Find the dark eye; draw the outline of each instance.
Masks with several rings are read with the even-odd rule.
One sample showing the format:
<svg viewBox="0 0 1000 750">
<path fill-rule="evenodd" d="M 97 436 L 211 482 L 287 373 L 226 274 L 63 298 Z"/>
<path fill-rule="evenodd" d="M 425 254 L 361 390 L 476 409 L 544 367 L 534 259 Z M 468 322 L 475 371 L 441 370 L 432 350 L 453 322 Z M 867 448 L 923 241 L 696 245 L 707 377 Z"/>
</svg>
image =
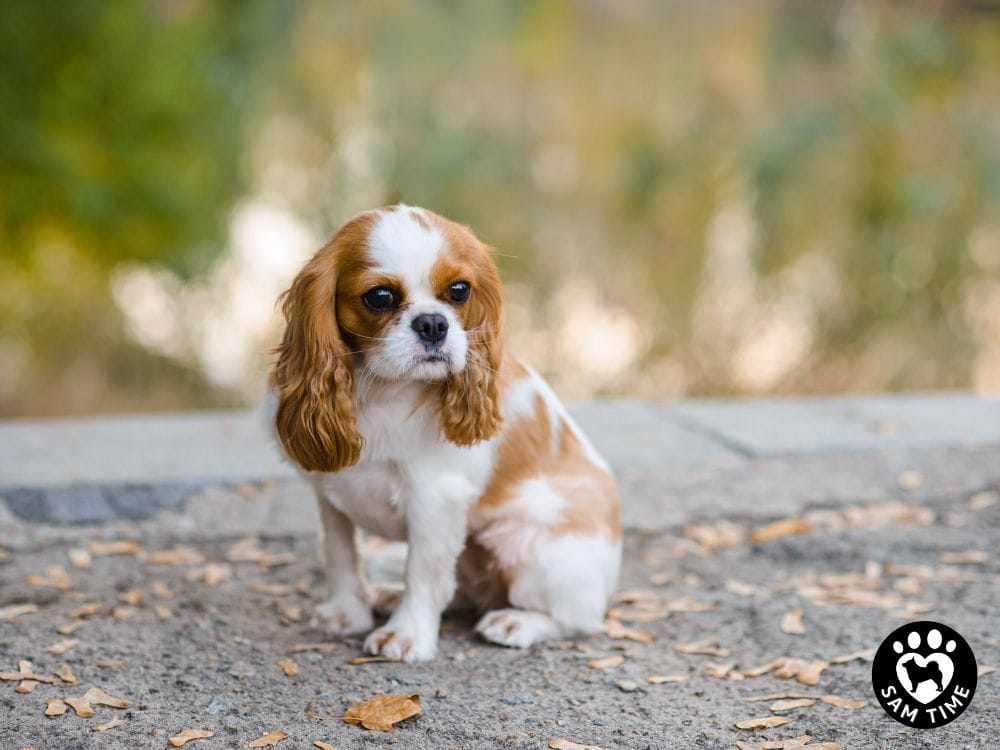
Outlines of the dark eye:
<svg viewBox="0 0 1000 750">
<path fill-rule="evenodd" d="M 456 304 L 461 304 L 467 301 L 470 295 L 471 289 L 470 285 L 466 282 L 460 281 L 452 284 L 448 290 L 448 297 L 450 301 Z"/>
<path fill-rule="evenodd" d="M 363 302 L 371 309 L 378 312 L 383 312 L 391 310 L 396 302 L 395 296 L 391 290 L 385 287 L 375 287 L 362 295 Z"/>
</svg>

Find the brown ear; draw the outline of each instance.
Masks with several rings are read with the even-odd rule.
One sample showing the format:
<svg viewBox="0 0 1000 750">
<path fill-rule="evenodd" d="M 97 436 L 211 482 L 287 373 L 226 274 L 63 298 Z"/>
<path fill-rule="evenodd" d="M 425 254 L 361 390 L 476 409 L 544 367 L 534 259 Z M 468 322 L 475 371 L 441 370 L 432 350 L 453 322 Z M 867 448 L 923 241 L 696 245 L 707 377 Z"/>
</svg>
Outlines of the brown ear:
<svg viewBox="0 0 1000 750">
<path fill-rule="evenodd" d="M 441 416 L 441 428 L 447 440 L 466 447 L 493 436 L 501 429 L 499 374 L 503 357 L 501 324 L 502 290 L 498 273 L 490 258 L 487 267 L 483 268 L 469 304 L 469 312 L 464 322 L 469 335 L 469 347 L 465 369 L 461 373 L 448 377 L 443 386 Z"/>
<path fill-rule="evenodd" d="M 335 315 L 336 271 L 333 246 L 327 246 L 312 259 L 299 274 L 285 295 L 282 308 L 287 323 L 272 376 L 279 400 L 275 421 L 276 431 L 285 450 L 302 468 L 311 471 L 336 471 L 359 462 L 363 438 L 357 433 L 354 409 L 354 376 L 350 355 L 338 328 Z"/>
</svg>

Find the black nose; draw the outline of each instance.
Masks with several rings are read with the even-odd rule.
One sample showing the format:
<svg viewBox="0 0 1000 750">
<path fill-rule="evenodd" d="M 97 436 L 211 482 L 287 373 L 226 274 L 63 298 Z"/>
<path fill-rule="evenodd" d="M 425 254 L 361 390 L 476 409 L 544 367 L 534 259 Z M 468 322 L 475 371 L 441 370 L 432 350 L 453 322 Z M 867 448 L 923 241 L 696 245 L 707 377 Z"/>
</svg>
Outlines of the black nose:
<svg viewBox="0 0 1000 750">
<path fill-rule="evenodd" d="M 448 321 L 442 314 L 434 313 L 432 314 L 422 314 L 415 317 L 412 322 L 411 326 L 421 340 L 431 344 L 437 344 L 444 340 L 447 334 L 448 328 Z"/>
</svg>

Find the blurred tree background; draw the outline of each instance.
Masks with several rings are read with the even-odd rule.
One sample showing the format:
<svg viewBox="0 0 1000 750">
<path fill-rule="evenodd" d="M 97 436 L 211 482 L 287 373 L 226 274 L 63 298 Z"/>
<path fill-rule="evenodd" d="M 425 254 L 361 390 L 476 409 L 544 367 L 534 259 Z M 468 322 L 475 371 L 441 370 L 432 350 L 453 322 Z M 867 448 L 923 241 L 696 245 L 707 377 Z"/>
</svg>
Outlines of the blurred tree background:
<svg viewBox="0 0 1000 750">
<path fill-rule="evenodd" d="M 279 327 L 274 300 L 301 264 L 346 218 L 361 209 L 398 201 L 426 206 L 470 225 L 497 249 L 507 286 L 510 347 L 537 365 L 566 396 L 635 395 L 654 397 L 784 392 L 953 388 L 1000 390 L 1000 15 L 990 3 L 781 2 L 597 0 L 557 3 L 214 2 L 207 0 L 120 0 L 116 2 L 7 2 L 0 11 L 0 415 L 36 415 L 239 405 L 255 402 Z"/>
</svg>

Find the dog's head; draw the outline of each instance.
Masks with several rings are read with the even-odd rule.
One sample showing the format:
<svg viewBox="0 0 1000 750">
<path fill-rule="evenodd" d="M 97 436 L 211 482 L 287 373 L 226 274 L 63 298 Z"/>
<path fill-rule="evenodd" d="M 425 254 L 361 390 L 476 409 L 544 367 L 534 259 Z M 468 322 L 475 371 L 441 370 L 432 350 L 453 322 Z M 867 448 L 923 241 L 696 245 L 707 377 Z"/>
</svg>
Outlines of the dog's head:
<svg viewBox="0 0 1000 750">
<path fill-rule="evenodd" d="M 468 229 L 424 209 L 395 206 L 362 214 L 350 220 L 305 266 L 284 296 L 283 310 L 287 325 L 271 378 L 279 399 L 275 427 L 286 452 L 306 470 L 336 471 L 359 461 L 362 444 L 354 418 L 356 380 L 426 381 L 440 399 L 440 426 L 445 438 L 458 445 L 470 445 L 494 435 L 500 428 L 497 375 L 501 358 L 501 284 L 490 250 Z"/>
</svg>

